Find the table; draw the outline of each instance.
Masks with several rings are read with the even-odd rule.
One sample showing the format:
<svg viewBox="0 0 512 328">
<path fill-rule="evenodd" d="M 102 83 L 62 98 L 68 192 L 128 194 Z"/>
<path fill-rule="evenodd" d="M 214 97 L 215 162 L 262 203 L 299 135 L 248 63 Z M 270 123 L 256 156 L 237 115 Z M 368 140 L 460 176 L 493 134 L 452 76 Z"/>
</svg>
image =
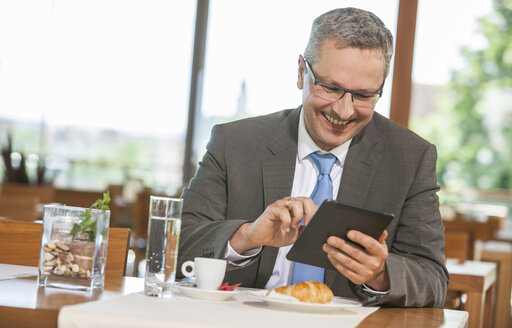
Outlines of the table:
<svg viewBox="0 0 512 328">
<path fill-rule="evenodd" d="M 105 284 L 105 290 L 90 296 L 82 292 L 76 292 L 49 288 L 45 289 L 37 286 L 36 277 L 20 278 L 0 281 L 0 326 L 5 327 L 56 327 L 59 310 L 62 306 L 87 302 L 94 300 L 103 300 L 140 291 L 143 287 L 143 278 L 126 277 L 107 280 Z M 468 313 L 464 311 L 459 311 L 439 309 L 428 309 L 380 308 L 362 321 L 358 327 L 466 327 L 468 319 Z"/>
<path fill-rule="evenodd" d="M 498 241 L 501 241 L 508 242 L 512 243 L 512 229 L 508 229 L 510 230 L 499 230 L 495 232 L 494 239 Z"/>
<path fill-rule="evenodd" d="M 465 304 L 465 310 L 469 312 L 469 328 L 491 327 L 491 323 L 493 318 L 493 306 L 495 287 L 497 272 L 497 263 L 474 261 L 466 261 L 461 264 L 456 261 L 454 263 L 447 261 L 446 266 L 450 276 L 450 281 L 448 286 L 448 290 L 463 292 L 467 294 L 467 300 Z"/>
<path fill-rule="evenodd" d="M 482 243 L 477 243 L 477 253 L 479 256 L 479 260 L 498 263 L 498 274 L 496 302 L 496 308 L 494 326 L 495 328 L 506 327 L 512 327 L 512 321 L 510 317 L 511 309 L 510 300 L 511 302 L 512 278 L 512 243 L 495 241 L 489 241 Z"/>
<path fill-rule="evenodd" d="M 56 327 L 59 310 L 62 306 L 87 302 L 95 300 L 107 299 L 136 292 L 143 289 L 143 279 L 139 278 L 127 277 L 112 279 L 106 281 L 106 289 L 102 292 L 96 292 L 90 295 L 86 292 L 65 290 L 52 288 L 46 288 L 38 287 L 37 282 L 37 277 L 26 277 L 0 281 L 0 327 Z"/>
</svg>

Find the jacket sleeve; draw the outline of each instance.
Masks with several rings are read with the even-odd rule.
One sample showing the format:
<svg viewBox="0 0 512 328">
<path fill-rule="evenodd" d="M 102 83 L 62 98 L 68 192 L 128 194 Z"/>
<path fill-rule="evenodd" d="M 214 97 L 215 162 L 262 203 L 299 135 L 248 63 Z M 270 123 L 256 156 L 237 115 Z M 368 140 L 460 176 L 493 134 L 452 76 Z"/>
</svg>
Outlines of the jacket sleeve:
<svg viewBox="0 0 512 328">
<path fill-rule="evenodd" d="M 200 163 L 196 175 L 191 181 L 189 187 L 185 189 L 182 196 L 184 200 L 183 207 L 179 251 L 178 257 L 179 261 L 178 270 L 184 261 L 192 260 L 196 257 L 212 257 L 221 258 L 224 250 L 229 239 L 233 234 L 247 220 L 226 220 L 227 202 L 227 183 L 226 164 L 224 158 L 224 150 L 225 144 L 222 126 L 215 126 L 212 130 L 212 135 L 205 154 Z"/>
</svg>

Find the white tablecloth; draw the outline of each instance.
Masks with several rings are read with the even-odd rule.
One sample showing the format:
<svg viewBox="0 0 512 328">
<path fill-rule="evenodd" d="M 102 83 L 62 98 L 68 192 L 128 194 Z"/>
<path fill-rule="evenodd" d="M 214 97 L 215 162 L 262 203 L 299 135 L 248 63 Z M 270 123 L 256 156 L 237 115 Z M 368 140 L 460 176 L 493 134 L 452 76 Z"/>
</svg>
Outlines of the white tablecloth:
<svg viewBox="0 0 512 328">
<path fill-rule="evenodd" d="M 107 327 L 111 328 L 120 327 L 126 328 L 133 327 L 149 327 L 153 328 L 166 327 L 194 328 L 199 327 L 253 327 L 257 328 L 270 327 L 355 327 L 367 316 L 378 309 L 378 307 L 355 307 L 328 314 L 298 312 L 273 308 L 258 300 L 253 298 L 246 292 L 242 292 L 229 301 L 210 301 L 193 299 L 177 294 L 168 299 L 164 299 L 145 296 L 139 293 L 111 299 L 64 307 L 60 310 L 58 320 L 58 327 L 64 328 L 73 327 Z"/>
<path fill-rule="evenodd" d="M 7 264 L 0 264 L 0 280 L 14 279 L 15 278 L 23 277 L 38 276 L 38 268 L 30 266 L 13 265 Z"/>
</svg>

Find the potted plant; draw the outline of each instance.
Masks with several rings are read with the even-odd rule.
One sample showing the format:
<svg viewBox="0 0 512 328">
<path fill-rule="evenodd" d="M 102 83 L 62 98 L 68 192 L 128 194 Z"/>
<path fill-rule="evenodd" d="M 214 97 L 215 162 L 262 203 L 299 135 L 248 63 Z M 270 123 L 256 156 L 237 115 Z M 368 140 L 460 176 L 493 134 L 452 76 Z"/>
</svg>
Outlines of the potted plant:
<svg viewBox="0 0 512 328">
<path fill-rule="evenodd" d="M 110 215 L 108 204 L 111 198 L 108 191 L 103 194 L 103 199 L 99 199 L 88 208 L 84 208 L 59 205 L 46 205 L 44 209 L 43 226 L 39 267 L 39 285 L 87 290 L 102 289 L 104 285 L 104 278 L 108 240 L 108 231 Z"/>
</svg>

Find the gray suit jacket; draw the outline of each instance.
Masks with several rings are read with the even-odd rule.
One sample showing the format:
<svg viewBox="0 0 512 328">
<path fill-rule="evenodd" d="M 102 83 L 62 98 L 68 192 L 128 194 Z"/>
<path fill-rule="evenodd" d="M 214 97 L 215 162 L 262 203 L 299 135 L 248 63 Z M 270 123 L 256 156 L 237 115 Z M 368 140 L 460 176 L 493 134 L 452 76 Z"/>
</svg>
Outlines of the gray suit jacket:
<svg viewBox="0 0 512 328">
<path fill-rule="evenodd" d="M 391 286 L 389 295 L 376 295 L 363 291 L 362 286 L 355 285 L 337 271 L 326 270 L 325 283 L 330 286 L 335 295 L 359 298 L 365 305 L 378 305 L 420 307 L 443 307 L 449 277 L 444 264 L 444 230 L 439 211 L 437 192 L 436 165 L 437 154 L 434 146 L 407 129 L 374 112 L 372 120 L 352 141 L 345 163 L 337 199 L 348 203 L 395 214 L 395 218 L 389 226 L 387 242 L 389 254 L 386 264 L 390 279 Z M 300 107 L 264 116 L 251 118 L 215 126 L 207 150 L 188 189 L 183 190 L 184 203 L 179 255 L 180 268 L 183 261 L 190 260 L 197 256 L 211 255 L 218 258 L 222 256 L 228 240 L 243 223 L 257 219 L 267 206 L 278 199 L 290 195 L 294 176 L 297 148 Z M 229 283 L 242 282 L 243 286 L 264 288 L 273 270 L 278 250 L 274 247 L 264 247 L 258 258 L 248 265 L 228 271 L 226 279 Z"/>
</svg>

